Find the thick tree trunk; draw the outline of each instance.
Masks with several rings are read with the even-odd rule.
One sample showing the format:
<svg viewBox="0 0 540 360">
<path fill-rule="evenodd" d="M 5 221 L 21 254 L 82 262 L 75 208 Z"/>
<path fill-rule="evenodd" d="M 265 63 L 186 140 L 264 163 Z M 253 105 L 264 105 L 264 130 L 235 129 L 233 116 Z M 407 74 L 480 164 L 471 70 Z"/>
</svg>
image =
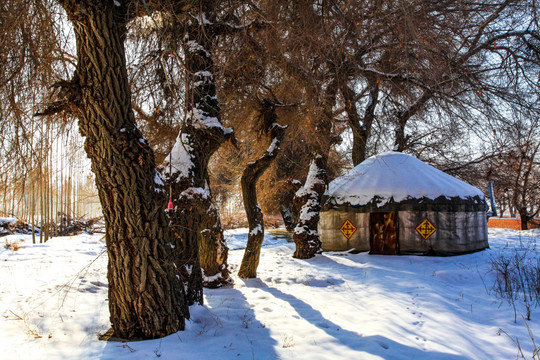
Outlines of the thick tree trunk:
<svg viewBox="0 0 540 360">
<path fill-rule="evenodd" d="M 169 232 L 164 210 L 166 199 L 160 176 L 155 170 L 154 153 L 136 126 L 130 103 L 131 97 L 126 69 L 123 39 L 126 29 L 122 19 L 126 19 L 121 7 L 115 6 L 113 2 L 77 1 L 58 1 L 64 8 L 73 24 L 77 43 L 78 62 L 75 74 L 71 82 L 65 82 L 63 88 L 68 93 L 66 100 L 78 117 L 81 134 L 86 137 L 85 149 L 91 161 L 105 220 L 108 257 L 109 305 L 110 315 L 114 336 L 127 339 L 163 337 L 184 328 L 184 318 L 190 317 L 182 286 L 175 273 Z"/>
<path fill-rule="evenodd" d="M 199 254 L 200 258 L 200 263 L 203 279 L 203 286 L 210 288 L 217 288 L 231 282 L 228 266 L 228 248 L 223 234 L 223 230 L 220 219 L 219 213 L 216 207 L 211 203 L 203 219 L 201 237 L 199 242 L 200 250 Z"/>
<path fill-rule="evenodd" d="M 190 77 L 187 94 L 187 118 L 173 148 L 164 165 L 168 183 L 172 194 L 173 208 L 169 213 L 170 223 L 174 231 L 177 246 L 184 248 L 185 252 L 179 261 L 183 262 L 188 289 L 187 298 L 190 304 L 203 302 L 203 285 L 217 287 L 230 282 L 227 260 L 228 249 L 225 242 L 218 213 L 213 204 L 209 184 L 208 163 L 213 153 L 227 140 L 233 137 L 232 129 L 226 129 L 221 125 L 219 104 L 216 94 L 211 47 L 214 35 L 205 20 L 189 28 L 184 40 L 185 65 Z"/>
<path fill-rule="evenodd" d="M 323 156 L 317 155 L 311 164 L 305 184 L 295 195 L 295 205 L 301 208 L 298 223 L 293 233 L 293 240 L 297 246 L 293 257 L 301 259 L 309 259 L 322 251 L 322 245 L 318 233 L 317 228 L 320 217 L 321 203 L 321 199 L 325 189 L 327 179 L 325 167 L 326 164 Z"/>
<path fill-rule="evenodd" d="M 291 173 L 295 172 L 295 168 L 301 169 L 301 163 L 297 161 L 292 161 L 292 156 L 278 156 L 276 160 L 277 164 L 277 178 L 285 179 L 290 178 L 285 183 L 280 190 L 278 202 L 279 200 L 280 211 L 287 231 L 292 232 L 294 229 L 298 221 L 298 214 L 293 203 L 294 195 L 302 185 L 301 181 L 294 179 L 290 179 Z M 292 145 L 289 141 L 289 146 Z"/>
<path fill-rule="evenodd" d="M 263 155 L 254 162 L 250 162 L 245 169 L 242 175 L 241 181 L 243 200 L 249 226 L 248 240 L 238 275 L 243 278 L 253 278 L 257 276 L 256 272 L 259 262 L 261 249 L 264 238 L 264 229 L 263 214 L 258 204 L 256 186 L 258 180 L 276 157 L 286 128 L 281 126 L 275 122 L 276 116 L 274 107 L 265 102 L 267 106 L 266 112 L 263 117 L 267 116 L 271 119 L 266 119 L 265 123 L 269 124 L 270 128 L 268 132 L 272 140 L 270 146 Z"/>
</svg>

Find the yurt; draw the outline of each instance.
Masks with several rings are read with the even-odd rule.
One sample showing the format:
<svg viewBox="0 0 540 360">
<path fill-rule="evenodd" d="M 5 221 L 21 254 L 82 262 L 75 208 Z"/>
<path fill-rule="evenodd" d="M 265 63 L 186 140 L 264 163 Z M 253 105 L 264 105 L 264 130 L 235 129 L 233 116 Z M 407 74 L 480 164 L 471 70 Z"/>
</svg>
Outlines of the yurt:
<svg viewBox="0 0 540 360">
<path fill-rule="evenodd" d="M 394 255 L 401 254 L 451 255 L 478 251 L 489 247 L 487 235 L 487 204 L 483 193 L 478 189 L 427 164 L 412 156 L 397 152 L 386 152 L 367 159 L 351 170 L 330 183 L 324 196 L 318 231 L 325 251 L 340 251 L 352 249 L 378 254 Z"/>
</svg>

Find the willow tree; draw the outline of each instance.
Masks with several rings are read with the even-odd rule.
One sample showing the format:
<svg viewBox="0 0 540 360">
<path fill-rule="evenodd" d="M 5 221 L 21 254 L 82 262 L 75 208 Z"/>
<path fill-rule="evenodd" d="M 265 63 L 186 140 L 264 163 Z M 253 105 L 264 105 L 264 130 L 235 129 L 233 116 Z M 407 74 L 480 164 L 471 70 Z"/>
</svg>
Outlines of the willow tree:
<svg viewBox="0 0 540 360">
<path fill-rule="evenodd" d="M 153 151 L 136 125 L 131 104 L 131 96 L 126 66 L 124 43 L 127 22 L 141 12 L 128 7 L 131 1 L 58 0 L 73 26 L 76 39 L 77 57 L 76 68 L 71 79 L 56 83 L 57 99 L 38 114 L 45 115 L 67 110 L 78 118 L 80 131 L 85 138 L 85 149 L 92 166 L 105 220 L 108 257 L 109 305 L 111 323 L 114 336 L 128 339 L 161 337 L 182 329 L 189 312 L 183 287 L 175 271 L 175 264 L 171 261 L 177 248 L 173 249 L 167 219 L 165 215 L 166 197 L 161 177 L 156 169 Z"/>
</svg>

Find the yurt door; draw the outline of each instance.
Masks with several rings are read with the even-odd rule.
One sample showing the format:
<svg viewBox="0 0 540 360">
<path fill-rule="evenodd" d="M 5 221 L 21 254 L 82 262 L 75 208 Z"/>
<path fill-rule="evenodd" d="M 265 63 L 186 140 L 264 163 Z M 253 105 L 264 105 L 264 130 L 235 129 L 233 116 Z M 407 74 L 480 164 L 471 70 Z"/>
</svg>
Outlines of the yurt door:
<svg viewBox="0 0 540 360">
<path fill-rule="evenodd" d="M 399 254 L 398 237 L 398 221 L 397 212 L 378 213 L 370 213 L 370 247 L 371 249 L 370 254 L 396 255 Z"/>
</svg>

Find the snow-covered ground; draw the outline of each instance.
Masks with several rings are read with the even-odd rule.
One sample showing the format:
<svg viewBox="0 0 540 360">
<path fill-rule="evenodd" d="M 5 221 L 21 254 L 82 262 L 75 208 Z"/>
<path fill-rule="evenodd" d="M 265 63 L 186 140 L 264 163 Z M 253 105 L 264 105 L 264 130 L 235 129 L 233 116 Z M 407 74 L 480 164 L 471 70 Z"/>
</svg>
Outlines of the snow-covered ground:
<svg viewBox="0 0 540 360">
<path fill-rule="evenodd" d="M 32 245 L 30 237 L 25 235 L 4 237 L 1 241 L 21 245 L 17 251 L 0 246 L 0 359 L 339 359 L 515 359 L 518 351 L 514 342 L 517 337 L 526 357 L 531 358 L 534 346 L 520 314 L 525 312 L 522 306 L 518 306 L 518 321 L 514 324 L 514 311 L 508 303 L 497 300 L 491 289 L 495 277 L 489 272 L 490 260 L 502 253 L 512 254 L 515 249 L 539 240 L 540 231 L 489 230 L 491 249 L 477 253 L 454 257 L 376 256 L 366 254 L 326 253 L 309 260 L 292 259 L 294 245 L 267 234 L 256 279 L 245 280 L 234 277 L 234 286 L 205 292 L 205 305 L 191 307 L 192 317 L 185 330 L 161 339 L 129 343 L 99 341 L 97 335 L 109 329 L 108 316 L 106 266 L 107 258 L 101 236 L 86 235 L 56 238 L 45 244 Z M 235 273 L 239 266 L 248 234 L 246 229 L 227 232 L 231 265 Z M 540 309 L 535 308 L 528 324 L 536 342 L 540 342 Z M 530 254 L 538 258 L 536 245 Z"/>
</svg>

